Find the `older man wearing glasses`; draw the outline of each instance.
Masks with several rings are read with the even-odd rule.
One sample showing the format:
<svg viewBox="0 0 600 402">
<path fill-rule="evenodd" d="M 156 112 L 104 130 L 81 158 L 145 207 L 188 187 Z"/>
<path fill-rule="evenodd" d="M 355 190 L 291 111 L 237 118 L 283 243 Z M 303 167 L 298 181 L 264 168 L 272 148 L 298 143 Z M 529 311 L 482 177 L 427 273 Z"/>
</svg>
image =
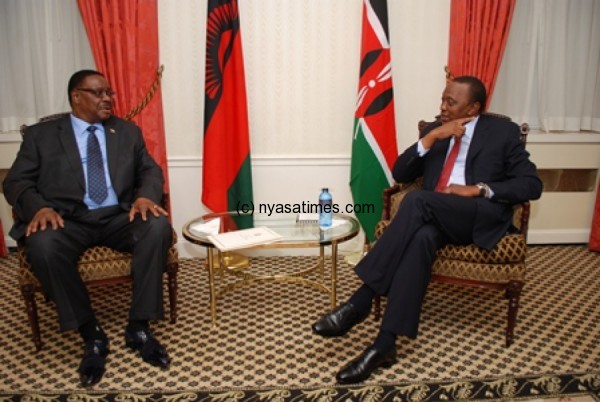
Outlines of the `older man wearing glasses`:
<svg viewBox="0 0 600 402">
<path fill-rule="evenodd" d="M 162 276 L 172 236 L 172 229 L 165 210 L 160 207 L 163 191 L 163 172 L 148 153 L 139 127 L 112 115 L 114 93 L 105 77 L 97 71 L 85 70 L 74 73 L 68 83 L 68 95 L 72 113 L 63 118 L 34 125 L 27 129 L 19 152 L 3 184 L 5 197 L 14 208 L 17 218 L 10 235 L 17 239 L 25 238 L 27 257 L 46 294 L 55 302 L 61 330 L 77 329 L 83 338 L 84 352 L 79 368 L 80 380 L 83 387 L 98 383 L 105 371 L 105 361 L 109 351 L 109 341 L 92 309 L 87 290 L 76 269 L 77 258 L 90 246 L 103 245 L 132 253 L 133 292 L 128 323 L 125 329 L 125 345 L 140 352 L 144 361 L 162 368 L 168 368 L 170 359 L 165 349 L 152 335 L 148 321 L 163 318 L 162 289 Z"/>
</svg>

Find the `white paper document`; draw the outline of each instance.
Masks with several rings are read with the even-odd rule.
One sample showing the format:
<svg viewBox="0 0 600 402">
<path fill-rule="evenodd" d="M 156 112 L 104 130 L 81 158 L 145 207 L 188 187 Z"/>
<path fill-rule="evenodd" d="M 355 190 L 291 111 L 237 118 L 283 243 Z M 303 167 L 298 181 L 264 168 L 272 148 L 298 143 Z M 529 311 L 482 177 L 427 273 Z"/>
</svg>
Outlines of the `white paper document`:
<svg viewBox="0 0 600 402">
<path fill-rule="evenodd" d="M 202 234 L 215 235 L 219 233 L 220 223 L 220 218 L 216 218 L 210 220 L 206 222 L 198 222 L 191 225 L 190 224 L 190 228 L 192 232 L 196 232 Z"/>
<path fill-rule="evenodd" d="M 221 251 L 227 251 L 251 247 L 262 244 L 266 244 L 280 240 L 284 237 L 268 227 L 257 227 L 255 228 L 245 229 L 208 236 L 208 239 Z"/>
</svg>

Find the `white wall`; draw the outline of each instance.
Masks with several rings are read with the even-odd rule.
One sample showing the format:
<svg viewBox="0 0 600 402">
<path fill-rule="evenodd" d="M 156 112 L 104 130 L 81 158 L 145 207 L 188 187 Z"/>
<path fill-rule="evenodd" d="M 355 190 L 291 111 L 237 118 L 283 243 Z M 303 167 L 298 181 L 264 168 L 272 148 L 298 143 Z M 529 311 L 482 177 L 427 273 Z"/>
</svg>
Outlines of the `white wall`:
<svg viewBox="0 0 600 402">
<path fill-rule="evenodd" d="M 598 176 L 594 191 L 580 191 L 544 192 L 540 200 L 532 202 L 528 239 L 529 243 L 587 243 L 590 237 L 591 225 L 598 188 Z M 527 148 L 539 169 L 593 169 L 598 171 L 600 167 L 600 134 L 585 133 L 559 134 L 538 134 L 534 133 L 529 135 Z"/>
<path fill-rule="evenodd" d="M 240 0 L 241 27 L 246 73 L 255 201 L 269 203 L 316 200 L 320 187 L 329 186 L 338 203 L 352 202 L 348 185 L 353 115 L 358 81 L 362 0 Z M 206 212 L 200 203 L 201 191 L 206 4 L 195 0 L 159 1 L 160 53 L 165 69 L 162 84 L 174 225 L 178 231 L 187 220 Z M 437 114 L 440 95 L 445 83 L 444 67 L 447 57 L 449 3 L 435 0 L 388 1 L 397 128 L 399 148 L 403 149 L 416 139 L 418 120 Z M 189 244 L 182 247 L 182 254 L 195 254 L 195 248 Z M 344 248 L 360 248 L 360 239 Z"/>
<path fill-rule="evenodd" d="M 349 155 L 359 67 L 361 0 L 240 0 L 241 27 L 245 61 L 252 156 Z M 424 117 L 430 118 L 437 113 L 440 95 L 445 83 L 444 68 L 447 57 L 449 3 L 432 0 L 389 1 L 390 26 L 398 134 L 401 149 L 415 139 L 417 121 Z M 161 63 L 165 65 L 163 96 L 168 153 L 170 158 L 187 157 L 201 157 L 202 153 L 206 3 L 195 0 L 161 1 L 159 7 L 160 47 Z"/>
</svg>

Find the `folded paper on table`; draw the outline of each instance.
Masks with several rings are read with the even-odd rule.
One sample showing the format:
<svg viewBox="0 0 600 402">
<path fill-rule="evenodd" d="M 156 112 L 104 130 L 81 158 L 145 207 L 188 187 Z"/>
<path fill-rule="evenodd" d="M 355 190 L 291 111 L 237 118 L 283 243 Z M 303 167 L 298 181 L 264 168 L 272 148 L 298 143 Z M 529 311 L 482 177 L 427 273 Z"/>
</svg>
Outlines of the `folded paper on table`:
<svg viewBox="0 0 600 402">
<path fill-rule="evenodd" d="M 296 222 L 300 224 L 318 224 L 319 214 L 317 213 L 299 213 L 296 218 Z M 347 221 L 342 219 L 333 218 L 330 226 L 326 227 L 320 227 L 321 230 L 328 230 L 341 225 Z"/>
<path fill-rule="evenodd" d="M 255 228 L 246 229 L 207 236 L 208 238 L 220 251 L 228 251 L 246 248 L 258 245 L 271 243 L 282 239 L 284 237 L 268 227 L 257 227 Z"/>
<path fill-rule="evenodd" d="M 190 224 L 190 228 L 193 232 L 197 232 L 202 234 L 215 235 L 219 233 L 220 223 L 220 218 L 215 218 L 205 222 L 198 222 L 191 225 Z"/>
<path fill-rule="evenodd" d="M 299 223 L 305 224 L 310 223 L 318 223 L 318 214 L 316 213 L 300 213 L 297 215 L 296 222 Z"/>
</svg>

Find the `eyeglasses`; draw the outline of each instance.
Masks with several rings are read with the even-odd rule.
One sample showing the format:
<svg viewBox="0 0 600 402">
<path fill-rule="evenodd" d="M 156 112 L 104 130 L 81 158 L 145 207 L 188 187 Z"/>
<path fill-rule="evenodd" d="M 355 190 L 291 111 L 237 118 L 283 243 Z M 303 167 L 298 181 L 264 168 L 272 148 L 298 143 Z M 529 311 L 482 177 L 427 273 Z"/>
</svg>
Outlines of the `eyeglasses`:
<svg viewBox="0 0 600 402">
<path fill-rule="evenodd" d="M 98 98 L 101 98 L 105 95 L 109 97 L 113 97 L 116 94 L 112 89 L 108 88 L 93 89 L 89 88 L 75 88 L 80 91 L 84 91 L 92 94 Z"/>
</svg>

